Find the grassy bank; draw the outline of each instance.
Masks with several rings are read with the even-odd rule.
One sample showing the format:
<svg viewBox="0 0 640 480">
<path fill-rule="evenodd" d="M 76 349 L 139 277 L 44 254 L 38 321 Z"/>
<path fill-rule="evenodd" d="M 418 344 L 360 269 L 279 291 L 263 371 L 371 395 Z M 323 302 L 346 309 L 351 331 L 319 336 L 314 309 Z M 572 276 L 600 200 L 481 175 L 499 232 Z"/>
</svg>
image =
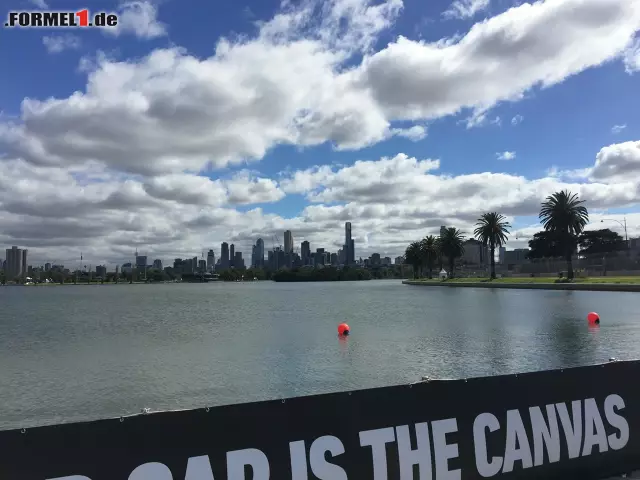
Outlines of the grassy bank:
<svg viewBox="0 0 640 480">
<path fill-rule="evenodd" d="M 640 276 L 608 277 L 586 277 L 576 278 L 572 283 L 556 283 L 557 277 L 543 277 L 503 278 L 492 280 L 485 278 L 456 278 L 443 281 L 436 279 L 425 279 L 409 280 L 402 282 L 409 285 L 425 286 L 458 287 L 531 289 L 566 290 L 601 291 L 640 292 Z"/>
<path fill-rule="evenodd" d="M 438 279 L 431 279 L 423 278 L 415 280 L 409 278 L 412 282 L 429 283 L 442 283 L 446 284 L 453 283 L 467 283 L 471 282 L 476 283 L 509 284 L 511 283 L 524 284 L 554 284 L 558 278 L 556 277 L 520 277 L 500 278 L 492 280 L 485 277 L 466 277 L 464 278 L 457 278 L 445 280 L 444 282 Z M 621 284 L 640 284 L 640 275 L 638 276 L 611 276 L 585 277 L 575 278 L 573 283 L 598 284 L 606 283 Z"/>
</svg>

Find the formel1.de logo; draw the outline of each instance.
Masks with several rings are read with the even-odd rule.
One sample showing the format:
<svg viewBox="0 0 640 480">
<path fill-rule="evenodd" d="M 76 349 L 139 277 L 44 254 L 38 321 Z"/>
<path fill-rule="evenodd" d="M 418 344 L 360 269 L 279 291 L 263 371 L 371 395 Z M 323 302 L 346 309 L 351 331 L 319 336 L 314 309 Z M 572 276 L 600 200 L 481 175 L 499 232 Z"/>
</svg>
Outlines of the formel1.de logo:
<svg viewBox="0 0 640 480">
<path fill-rule="evenodd" d="M 4 26 L 10 28 L 70 28 L 93 27 L 116 27 L 118 23 L 118 16 L 113 13 L 102 12 L 91 14 L 88 9 L 83 9 L 78 11 L 10 11 Z"/>
</svg>

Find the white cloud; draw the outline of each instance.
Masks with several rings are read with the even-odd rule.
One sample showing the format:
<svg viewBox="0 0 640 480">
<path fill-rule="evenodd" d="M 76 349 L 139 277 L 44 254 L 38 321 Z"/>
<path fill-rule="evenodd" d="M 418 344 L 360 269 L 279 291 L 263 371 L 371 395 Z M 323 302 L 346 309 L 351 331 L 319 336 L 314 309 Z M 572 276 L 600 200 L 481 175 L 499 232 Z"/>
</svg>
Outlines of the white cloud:
<svg viewBox="0 0 640 480">
<path fill-rule="evenodd" d="M 219 167 L 260 160 L 272 146 L 282 144 L 309 146 L 330 142 L 339 150 L 361 148 L 387 139 L 395 133 L 390 124 L 396 120 L 427 120 L 456 113 L 468 107 L 473 111 L 469 127 L 487 122 L 487 110 L 500 101 L 517 99 L 535 85 L 549 86 L 581 71 L 621 55 L 640 24 L 640 7 L 626 0 L 572 0 L 525 4 L 473 26 L 466 35 L 433 43 L 417 42 L 401 37 L 377 53 L 366 55 L 360 65 L 346 67 L 355 51 L 366 52 L 377 34 L 391 24 L 401 4 L 392 0 L 374 6 L 363 0 L 335 0 L 323 6 L 324 18 L 309 14 L 309 8 L 287 10 L 262 25 L 257 37 L 236 42 L 221 39 L 212 57 L 200 60 L 177 48 L 156 50 L 144 59 L 119 62 L 102 57 L 88 77 L 87 88 L 69 98 L 44 100 L 26 99 L 22 106 L 22 123 L 0 125 L 0 143 L 10 154 L 41 165 L 77 165 L 89 160 L 104 162 L 111 167 L 135 173 L 169 174 L 211 166 Z"/>
<path fill-rule="evenodd" d="M 81 41 L 79 37 L 74 35 L 68 34 L 63 35 L 58 35 L 44 36 L 42 40 L 44 45 L 48 52 L 54 54 L 59 53 L 65 50 L 74 49 L 78 49 L 81 45 Z"/>
<path fill-rule="evenodd" d="M 37 7 L 42 9 L 46 9 L 49 8 L 47 2 L 44 0 L 29 0 L 31 4 L 32 4 Z"/>
<path fill-rule="evenodd" d="M 629 46 L 624 52 L 624 57 L 623 57 L 625 68 L 627 73 L 632 74 L 640 70 L 640 37 L 632 43 Z"/>
<path fill-rule="evenodd" d="M 501 118 L 497 116 L 493 118 L 487 118 L 487 110 L 475 109 L 470 116 L 458 123 L 465 123 L 467 129 L 475 128 L 490 125 L 502 126 Z"/>
<path fill-rule="evenodd" d="M 498 160 L 506 160 L 504 161 L 512 160 L 516 158 L 516 152 L 512 151 L 503 151 L 505 152 L 500 152 L 496 153 L 496 156 Z"/>
<path fill-rule="evenodd" d="M 246 255 L 257 238 L 269 239 L 287 229 L 293 230 L 297 241 L 306 240 L 334 251 L 341 245 L 344 221 L 352 221 L 359 256 L 377 252 L 392 256 L 402 253 L 407 243 L 428 233 L 436 233 L 441 224 L 455 225 L 469 235 L 479 214 L 488 210 L 499 211 L 510 218 L 537 215 L 541 201 L 555 191 L 566 188 L 579 194 L 590 210 L 624 207 L 640 203 L 640 176 L 629 172 L 601 180 L 566 181 L 552 177 L 530 178 L 509 174 L 488 172 L 455 176 L 439 173 L 440 160 L 418 159 L 399 153 L 395 157 L 359 161 L 349 166 L 321 165 L 310 169 L 292 170 L 276 178 L 267 178 L 245 170 L 228 177 L 212 178 L 183 173 L 146 177 L 126 175 L 91 163 L 73 169 L 36 166 L 22 160 L 3 160 L 0 164 L 0 244 L 29 246 L 32 262 L 56 261 L 72 265 L 80 249 L 89 263 L 120 263 L 128 259 L 135 248 L 152 257 L 168 261 L 173 258 L 196 255 L 204 245 L 218 251 L 220 242 L 231 241 Z M 234 207 L 240 205 L 273 202 L 293 193 L 304 195 L 311 204 L 289 219 L 254 208 L 243 214 Z M 607 146 L 596 157 L 595 167 L 621 156 L 635 155 L 629 144 Z"/>
<path fill-rule="evenodd" d="M 516 115 L 512 118 L 511 123 L 514 127 L 515 126 L 521 123 L 524 119 L 525 118 L 521 115 L 520 114 Z"/>
<path fill-rule="evenodd" d="M 156 6 L 148 0 L 137 1 L 137 0 L 123 2 L 117 10 L 118 18 L 118 23 L 116 27 L 104 27 L 104 32 L 115 36 L 119 36 L 123 34 L 132 34 L 141 39 L 152 39 L 166 35 L 166 26 L 158 20 L 157 15 L 158 14 Z"/>
<path fill-rule="evenodd" d="M 624 0 L 566 0 L 523 4 L 475 25 L 459 41 L 434 43 L 417 42 L 401 36 L 383 50 L 365 59 L 360 72 L 361 80 L 371 88 L 374 97 L 388 117 L 411 119 L 435 118 L 456 113 L 465 108 L 473 108 L 484 111 L 502 101 L 516 101 L 534 86 L 548 87 L 563 81 L 570 76 L 620 56 L 640 26 L 640 8 L 637 3 Z"/>
<path fill-rule="evenodd" d="M 634 178 L 640 178 L 640 141 L 622 143 L 610 145 L 601 149 L 597 155 L 595 165 L 587 172 L 587 176 L 595 181 L 600 181 L 606 183 L 622 183 Z"/>
<path fill-rule="evenodd" d="M 406 129 L 391 129 L 390 134 L 403 137 L 413 141 L 418 141 L 424 139 L 427 135 L 427 130 L 425 126 L 419 125 L 415 125 L 411 127 Z"/>
<path fill-rule="evenodd" d="M 466 19 L 474 16 L 481 11 L 485 10 L 489 6 L 490 2 L 489 0 L 455 0 L 443 14 L 443 17 L 447 18 Z"/>
<path fill-rule="evenodd" d="M 611 130 L 612 133 L 614 134 L 618 134 L 622 132 L 623 130 L 627 128 L 627 125 L 625 124 L 621 125 L 614 125 Z"/>
</svg>

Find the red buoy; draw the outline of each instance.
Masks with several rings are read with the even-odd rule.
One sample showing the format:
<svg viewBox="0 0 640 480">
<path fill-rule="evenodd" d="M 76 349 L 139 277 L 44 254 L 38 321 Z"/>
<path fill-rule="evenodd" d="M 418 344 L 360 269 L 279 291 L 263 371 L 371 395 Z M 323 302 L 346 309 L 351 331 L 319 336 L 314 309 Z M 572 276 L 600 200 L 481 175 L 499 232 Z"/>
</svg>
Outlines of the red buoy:
<svg viewBox="0 0 640 480">
<path fill-rule="evenodd" d="M 342 323 L 338 325 L 338 334 L 342 336 L 349 335 L 350 331 L 350 329 L 349 325 L 345 323 Z"/>
<path fill-rule="evenodd" d="M 595 312 L 590 312 L 589 314 L 588 312 L 587 319 L 589 324 L 593 324 L 597 325 L 600 323 L 600 319 L 599 315 Z"/>
</svg>

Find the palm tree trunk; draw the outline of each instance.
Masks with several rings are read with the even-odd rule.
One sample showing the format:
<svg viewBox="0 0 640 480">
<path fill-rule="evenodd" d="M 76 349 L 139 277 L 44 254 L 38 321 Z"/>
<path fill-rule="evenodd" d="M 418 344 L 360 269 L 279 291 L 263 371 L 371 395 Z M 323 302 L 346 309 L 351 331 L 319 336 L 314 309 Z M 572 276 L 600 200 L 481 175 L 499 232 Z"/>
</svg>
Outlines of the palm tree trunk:
<svg viewBox="0 0 640 480">
<path fill-rule="evenodd" d="M 452 257 L 449 257 L 450 276 L 450 278 L 454 278 L 454 271 L 455 259 L 452 255 Z"/>
<path fill-rule="evenodd" d="M 496 278 L 495 267 L 495 246 L 493 242 L 491 242 L 490 247 L 490 255 L 491 275 L 491 279 L 495 279 Z"/>
<path fill-rule="evenodd" d="M 566 255 L 567 267 L 567 278 L 571 280 L 572 279 L 574 278 L 574 273 L 572 263 L 572 253 L 569 249 L 569 251 Z"/>
</svg>

